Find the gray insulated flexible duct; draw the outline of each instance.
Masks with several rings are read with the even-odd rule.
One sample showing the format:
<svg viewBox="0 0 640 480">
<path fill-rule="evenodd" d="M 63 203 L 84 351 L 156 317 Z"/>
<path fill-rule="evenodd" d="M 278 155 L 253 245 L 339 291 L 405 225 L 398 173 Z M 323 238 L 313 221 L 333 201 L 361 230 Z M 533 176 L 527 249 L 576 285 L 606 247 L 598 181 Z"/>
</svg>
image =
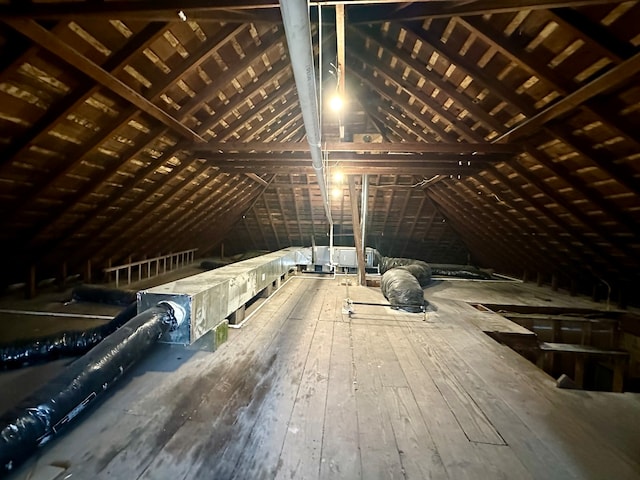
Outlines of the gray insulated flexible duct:
<svg viewBox="0 0 640 480">
<path fill-rule="evenodd" d="M 74 420 L 80 413 L 101 396 L 138 361 L 143 358 L 163 334 L 178 327 L 185 319 L 184 309 L 173 302 L 161 302 L 156 306 L 139 314 L 85 355 L 74 362 L 61 374 L 0 418 L 0 476 L 4 476 L 26 460 L 40 446 L 46 443 Z"/>
<path fill-rule="evenodd" d="M 414 313 L 423 311 L 427 303 L 424 297 L 423 287 L 427 286 L 431 280 L 431 267 L 425 262 L 418 260 L 390 257 L 380 257 L 379 262 L 380 270 L 382 274 L 381 285 L 382 293 L 392 306 L 391 307 Z"/>
</svg>

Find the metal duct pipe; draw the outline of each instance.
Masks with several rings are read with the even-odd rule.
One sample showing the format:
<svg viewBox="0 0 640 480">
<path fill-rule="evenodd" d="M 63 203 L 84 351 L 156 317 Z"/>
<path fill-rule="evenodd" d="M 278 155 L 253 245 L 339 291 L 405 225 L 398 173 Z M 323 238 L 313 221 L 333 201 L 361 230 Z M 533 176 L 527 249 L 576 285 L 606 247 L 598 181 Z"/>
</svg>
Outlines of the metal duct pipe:
<svg viewBox="0 0 640 480">
<path fill-rule="evenodd" d="M 363 254 L 366 260 L 366 222 L 368 211 L 368 175 L 363 173 L 362 178 L 362 202 L 361 200 L 362 207 L 361 228 L 362 236 Z"/>
<path fill-rule="evenodd" d="M 311 39 L 311 30 L 308 5 L 306 0 L 280 0 L 280 7 L 293 71 L 304 123 L 311 154 L 312 164 L 316 174 L 322 197 L 326 215 L 330 225 L 333 224 L 326 185 L 321 149 L 320 126 L 314 63 Z"/>
<path fill-rule="evenodd" d="M 76 418 L 78 414 L 91 404 L 122 377 L 125 372 L 144 356 L 165 332 L 177 328 L 185 319 L 185 312 L 182 307 L 171 301 L 163 301 L 133 318 L 118 330 L 79 359 L 67 367 L 63 372 L 12 409 L 0 416 L 0 477 L 11 472 L 27 459 L 38 447 L 48 442 Z"/>
</svg>

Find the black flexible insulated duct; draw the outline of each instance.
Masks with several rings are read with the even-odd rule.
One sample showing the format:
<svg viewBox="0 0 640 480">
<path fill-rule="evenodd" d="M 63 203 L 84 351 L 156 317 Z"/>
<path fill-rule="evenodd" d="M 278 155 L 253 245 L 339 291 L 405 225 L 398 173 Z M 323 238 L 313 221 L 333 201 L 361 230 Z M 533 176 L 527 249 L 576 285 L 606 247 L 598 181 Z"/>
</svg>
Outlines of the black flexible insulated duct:
<svg viewBox="0 0 640 480">
<path fill-rule="evenodd" d="M 423 287 L 427 286 L 431 280 L 431 267 L 424 261 L 403 258 L 387 257 L 380 257 L 379 262 L 380 270 L 382 274 L 381 283 L 381 289 L 384 296 L 394 308 L 414 313 L 424 311 L 425 307 L 427 303 L 424 297 Z"/>
<path fill-rule="evenodd" d="M 29 457 L 37 448 L 50 440 L 64 428 L 79 414 L 99 397 L 139 360 L 143 357 L 166 331 L 176 328 L 184 319 L 184 310 L 171 302 L 162 302 L 156 306 L 143 312 L 132 319 L 85 355 L 73 363 L 62 373 L 0 418 L 0 477 L 12 471 Z"/>
<path fill-rule="evenodd" d="M 137 292 L 132 290 L 112 289 L 100 286 L 92 285 L 82 285 L 72 290 L 72 301 L 82 302 L 101 303 L 125 307 L 138 300 L 136 297 Z"/>
<path fill-rule="evenodd" d="M 8 345 L 0 345 L 0 369 L 18 368 L 67 356 L 76 356 L 84 354 L 135 316 L 137 312 L 137 303 L 134 302 L 107 323 L 87 330 L 62 332 L 34 339 L 30 339 Z"/>
<path fill-rule="evenodd" d="M 432 274 L 434 275 L 467 279 L 484 280 L 492 280 L 492 275 L 485 271 L 469 266 L 445 265 L 431 265 L 432 269 Z"/>
</svg>

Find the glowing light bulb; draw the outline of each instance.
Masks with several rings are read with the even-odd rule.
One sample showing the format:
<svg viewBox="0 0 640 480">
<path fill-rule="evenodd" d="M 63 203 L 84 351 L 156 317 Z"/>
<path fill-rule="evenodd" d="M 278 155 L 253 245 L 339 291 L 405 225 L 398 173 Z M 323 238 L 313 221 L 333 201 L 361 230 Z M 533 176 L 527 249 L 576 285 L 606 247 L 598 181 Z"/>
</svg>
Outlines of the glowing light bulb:
<svg viewBox="0 0 640 480">
<path fill-rule="evenodd" d="M 335 172 L 333 175 L 333 179 L 335 183 L 342 183 L 344 179 L 344 174 L 343 176 L 342 172 Z"/>
<path fill-rule="evenodd" d="M 334 95 L 330 100 L 329 104 L 331 109 L 336 112 L 340 111 L 342 109 L 343 103 L 342 98 L 338 95 Z"/>
<path fill-rule="evenodd" d="M 333 188 L 332 193 L 332 197 L 335 199 L 339 199 L 342 194 L 342 193 L 341 189 L 337 188 Z"/>
</svg>

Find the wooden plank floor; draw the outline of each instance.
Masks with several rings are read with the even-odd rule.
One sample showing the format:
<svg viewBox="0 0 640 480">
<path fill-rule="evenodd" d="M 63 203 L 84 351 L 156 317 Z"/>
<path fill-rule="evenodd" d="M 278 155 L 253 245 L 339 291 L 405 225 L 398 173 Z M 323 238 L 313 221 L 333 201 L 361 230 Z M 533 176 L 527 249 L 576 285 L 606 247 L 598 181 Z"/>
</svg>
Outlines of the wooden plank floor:
<svg viewBox="0 0 640 480">
<path fill-rule="evenodd" d="M 551 379 L 532 364 L 481 332 L 476 323 L 478 312 L 465 301 L 499 303 L 517 302 L 548 305 L 547 296 L 561 302 L 591 303 L 518 283 L 443 282 L 424 292 L 433 306 L 428 315 L 399 313 L 385 307 L 356 305 L 353 315 L 343 314 L 342 301 L 385 302 L 378 288 L 354 287 L 349 277 L 325 279 L 293 277 L 266 302 L 241 329 L 230 332 L 230 340 L 214 353 L 162 344 L 82 421 L 40 452 L 10 478 L 25 479 L 53 464 L 67 467 L 62 478 L 79 479 L 445 479 L 640 479 L 640 394 L 617 394 L 559 390 Z"/>
</svg>

